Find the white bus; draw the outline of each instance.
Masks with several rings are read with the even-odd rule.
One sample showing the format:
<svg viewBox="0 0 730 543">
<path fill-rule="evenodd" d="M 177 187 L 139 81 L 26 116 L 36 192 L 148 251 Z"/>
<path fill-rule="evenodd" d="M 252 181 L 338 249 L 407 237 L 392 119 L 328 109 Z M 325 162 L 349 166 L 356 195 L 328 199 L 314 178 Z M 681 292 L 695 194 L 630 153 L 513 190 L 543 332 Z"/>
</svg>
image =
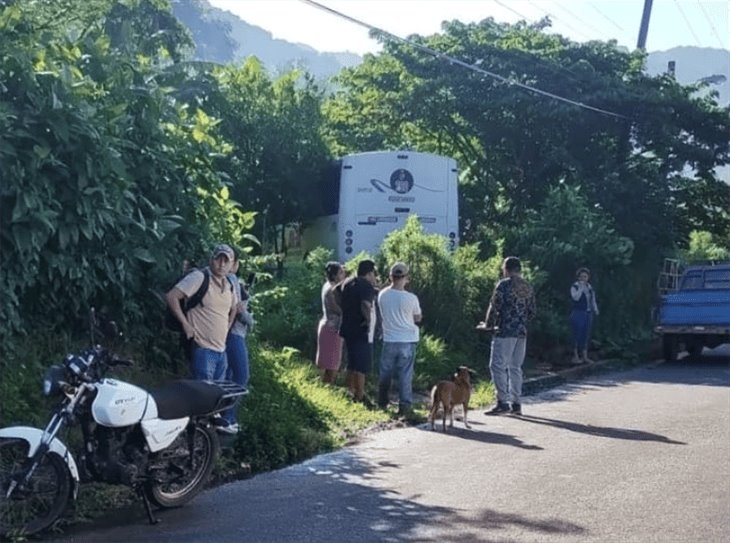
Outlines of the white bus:
<svg viewBox="0 0 730 543">
<path fill-rule="evenodd" d="M 362 251 L 373 255 L 377 253 L 384 238 L 392 231 L 403 227 L 409 215 L 417 215 L 426 232 L 439 234 L 448 238 L 450 248 L 454 249 L 458 244 L 458 170 L 454 159 L 438 155 L 408 151 L 383 151 L 353 154 L 342 157 L 339 178 L 339 208 L 337 213 L 320 218 L 304 232 L 303 244 L 311 249 L 316 244 L 335 249 L 340 260 L 345 261 Z"/>
</svg>

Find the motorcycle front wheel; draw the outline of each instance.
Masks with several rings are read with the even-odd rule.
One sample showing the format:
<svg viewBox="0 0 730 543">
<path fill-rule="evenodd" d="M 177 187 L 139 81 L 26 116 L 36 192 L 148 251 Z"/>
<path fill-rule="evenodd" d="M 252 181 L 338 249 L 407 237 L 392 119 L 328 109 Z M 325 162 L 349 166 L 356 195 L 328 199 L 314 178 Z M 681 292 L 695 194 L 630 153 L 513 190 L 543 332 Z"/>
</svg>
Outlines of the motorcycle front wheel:
<svg viewBox="0 0 730 543">
<path fill-rule="evenodd" d="M 164 476 L 165 482 L 150 483 L 146 488 L 147 495 L 150 501 L 161 508 L 172 508 L 179 507 L 191 500 L 204 488 L 214 467 L 219 450 L 218 438 L 215 432 L 207 427 L 196 425 L 193 431 L 193 453 L 191 458 L 187 432 L 183 432 L 166 451 L 171 457 Z"/>
<path fill-rule="evenodd" d="M 64 460 L 58 454 L 50 453 L 45 455 L 27 483 L 21 487 L 16 487 L 8 498 L 7 493 L 14 481 L 26 471 L 29 461 L 28 456 L 29 444 L 23 439 L 0 439 L 0 537 L 20 538 L 37 533 L 51 526 L 63 513 L 68 503 L 71 488 L 70 476 Z"/>
</svg>

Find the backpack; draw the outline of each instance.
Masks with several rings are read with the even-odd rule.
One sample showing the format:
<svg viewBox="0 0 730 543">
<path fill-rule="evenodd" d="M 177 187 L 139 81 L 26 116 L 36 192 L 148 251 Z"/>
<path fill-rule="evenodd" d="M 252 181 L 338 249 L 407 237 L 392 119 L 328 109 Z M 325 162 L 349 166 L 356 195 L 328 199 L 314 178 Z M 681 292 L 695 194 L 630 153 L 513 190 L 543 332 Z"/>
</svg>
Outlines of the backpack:
<svg viewBox="0 0 730 543">
<path fill-rule="evenodd" d="M 208 268 L 200 269 L 193 268 L 176 280 L 175 285 L 181 280 L 189 274 L 195 271 L 201 271 L 203 274 L 203 280 L 199 288 L 193 295 L 186 299 L 180 300 L 180 305 L 184 315 L 193 308 L 201 304 L 204 297 L 208 291 L 210 280 L 210 272 Z M 167 306 L 166 308 L 165 325 L 169 330 L 180 333 L 184 331 L 181 323 Z"/>
</svg>

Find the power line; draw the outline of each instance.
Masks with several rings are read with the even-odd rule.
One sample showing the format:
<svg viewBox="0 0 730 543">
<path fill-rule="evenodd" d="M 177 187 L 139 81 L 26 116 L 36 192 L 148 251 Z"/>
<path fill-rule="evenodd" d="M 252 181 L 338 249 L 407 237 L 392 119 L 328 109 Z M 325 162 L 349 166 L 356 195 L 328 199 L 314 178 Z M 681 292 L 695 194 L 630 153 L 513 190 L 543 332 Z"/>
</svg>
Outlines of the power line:
<svg viewBox="0 0 730 543">
<path fill-rule="evenodd" d="M 701 46 L 700 42 L 685 13 L 678 1 L 679 0 L 674 0 L 676 6 L 688 27 L 698 46 Z"/>
<path fill-rule="evenodd" d="M 724 44 L 716 28 L 700 0 L 697 0 L 699 6 L 703 13 L 705 18 L 708 22 L 711 28 L 713 33 L 717 39 L 719 44 L 721 48 L 724 48 Z"/>
<path fill-rule="evenodd" d="M 592 2 L 588 2 L 588 5 L 597 12 L 605 19 L 609 22 L 621 32 L 625 32 L 625 29 L 615 22 L 612 18 L 607 15 L 594 4 Z"/>
<path fill-rule="evenodd" d="M 564 26 L 575 33 L 582 36 L 590 41 L 592 38 L 587 34 L 579 29 L 577 29 L 571 25 L 564 21 L 562 21 L 563 26 Z M 528 0 L 528 3 L 537 9 L 541 11 L 546 15 L 551 18 L 551 20 L 555 21 L 559 20 L 554 14 L 535 4 L 532 0 Z"/>
<path fill-rule="evenodd" d="M 508 10 L 515 14 L 522 19 L 526 21 L 530 20 L 529 19 L 529 18 L 517 11 L 507 5 L 501 1 L 499 0 L 492 0 L 493 2 L 497 4 L 503 8 Z"/>
<path fill-rule="evenodd" d="M 437 58 L 487 76 L 506 84 L 510 85 L 581 108 L 617 118 L 626 119 L 624 115 L 592 106 L 573 100 L 521 83 L 517 80 L 499 75 L 462 61 L 456 58 L 410 40 L 399 36 L 367 23 L 312 0 L 299 0 L 302 2 L 341 18 L 402 43 L 408 44 L 419 50 Z"/>
<path fill-rule="evenodd" d="M 605 32 L 605 31 L 598 29 L 580 17 L 579 17 L 573 12 L 563 5 L 557 2 L 553 1 L 554 4 L 562 10 L 567 13 L 586 27 L 599 34 L 602 34 L 610 39 L 612 37 Z"/>
<path fill-rule="evenodd" d="M 565 67 L 558 63 L 557 62 L 555 66 L 547 64 L 543 65 L 543 67 L 546 67 L 554 71 L 561 71 L 566 74 L 570 77 L 580 79 L 580 76 L 569 69 Z M 517 15 L 519 17 L 526 21 L 528 20 L 528 17 L 510 7 L 500 0 L 491 0 L 495 3 Z M 537 60 L 541 60 L 540 58 L 533 54 L 533 59 Z"/>
</svg>

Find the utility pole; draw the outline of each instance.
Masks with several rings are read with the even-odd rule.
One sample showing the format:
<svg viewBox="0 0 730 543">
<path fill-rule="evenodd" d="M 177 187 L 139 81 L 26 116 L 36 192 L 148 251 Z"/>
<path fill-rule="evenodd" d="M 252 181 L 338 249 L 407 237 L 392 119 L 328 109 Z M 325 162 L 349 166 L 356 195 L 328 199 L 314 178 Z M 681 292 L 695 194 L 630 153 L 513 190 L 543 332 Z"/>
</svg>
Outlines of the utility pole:
<svg viewBox="0 0 730 543">
<path fill-rule="evenodd" d="M 637 44 L 637 49 L 645 50 L 646 46 L 647 37 L 650 18 L 653 0 L 645 0 L 641 23 Z"/>
</svg>

